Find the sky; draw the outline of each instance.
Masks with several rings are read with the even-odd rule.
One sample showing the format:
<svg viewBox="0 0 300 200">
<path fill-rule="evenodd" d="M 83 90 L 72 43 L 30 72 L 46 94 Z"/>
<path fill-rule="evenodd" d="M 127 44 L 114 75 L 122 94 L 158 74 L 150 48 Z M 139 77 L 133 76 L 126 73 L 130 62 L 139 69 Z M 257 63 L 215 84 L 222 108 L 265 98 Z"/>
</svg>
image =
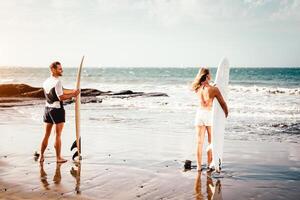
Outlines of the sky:
<svg viewBox="0 0 300 200">
<path fill-rule="evenodd" d="M 238 67 L 300 67 L 300 0 L 141 0 L 4 0 L 0 0 L 0 66 L 48 67 L 52 61 L 59 61 L 66 67 L 78 67 L 82 55 L 86 56 L 85 65 L 92 67 L 197 67 L 202 66 L 215 67 L 222 57 L 228 57 L 231 66 Z"/>
</svg>

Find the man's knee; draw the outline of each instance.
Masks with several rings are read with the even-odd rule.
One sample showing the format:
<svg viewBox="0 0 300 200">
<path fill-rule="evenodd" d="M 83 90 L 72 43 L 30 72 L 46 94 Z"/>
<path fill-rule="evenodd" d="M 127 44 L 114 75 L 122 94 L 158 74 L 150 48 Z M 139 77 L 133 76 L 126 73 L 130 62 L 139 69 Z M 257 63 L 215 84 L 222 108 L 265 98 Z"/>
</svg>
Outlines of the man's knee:
<svg viewBox="0 0 300 200">
<path fill-rule="evenodd" d="M 56 127 L 56 132 L 57 134 L 61 134 L 62 130 L 64 126 L 64 123 L 63 123 L 56 124 L 56 125 L 55 129 Z"/>
</svg>

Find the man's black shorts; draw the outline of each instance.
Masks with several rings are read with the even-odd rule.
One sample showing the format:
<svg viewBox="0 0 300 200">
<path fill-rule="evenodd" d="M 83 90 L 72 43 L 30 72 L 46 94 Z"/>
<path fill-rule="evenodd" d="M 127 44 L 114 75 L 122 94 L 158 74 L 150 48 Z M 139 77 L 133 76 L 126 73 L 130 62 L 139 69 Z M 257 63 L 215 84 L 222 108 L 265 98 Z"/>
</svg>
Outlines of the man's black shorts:
<svg viewBox="0 0 300 200">
<path fill-rule="evenodd" d="M 65 112 L 64 108 L 55 108 L 45 107 L 45 113 L 44 111 L 43 121 L 46 123 L 56 124 L 65 122 Z"/>
</svg>

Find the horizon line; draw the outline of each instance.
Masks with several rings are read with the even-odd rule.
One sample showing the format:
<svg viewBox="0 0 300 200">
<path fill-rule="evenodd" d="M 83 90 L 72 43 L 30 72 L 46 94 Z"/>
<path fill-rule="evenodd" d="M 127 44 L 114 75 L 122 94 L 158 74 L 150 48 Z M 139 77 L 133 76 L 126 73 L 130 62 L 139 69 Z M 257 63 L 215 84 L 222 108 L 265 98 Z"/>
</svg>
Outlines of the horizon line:
<svg viewBox="0 0 300 200">
<path fill-rule="evenodd" d="M 127 66 L 85 66 L 84 68 L 106 68 L 125 68 L 123 69 L 130 68 L 176 68 L 180 69 L 180 68 L 184 69 L 189 68 L 201 68 L 197 66 L 129 66 L 131 67 Z M 229 68 L 300 68 L 300 66 L 233 66 Z M 50 68 L 47 66 L 48 67 L 34 66 L 17 66 L 11 65 L 13 66 L 0 66 L 0 69 L 11 68 L 26 68 L 31 69 L 36 68 L 34 69 L 39 69 Z M 79 67 L 64 66 L 63 68 L 76 69 Z M 207 66 L 204 67 L 213 68 L 217 68 L 217 66 L 211 66 L 213 67 Z"/>
</svg>

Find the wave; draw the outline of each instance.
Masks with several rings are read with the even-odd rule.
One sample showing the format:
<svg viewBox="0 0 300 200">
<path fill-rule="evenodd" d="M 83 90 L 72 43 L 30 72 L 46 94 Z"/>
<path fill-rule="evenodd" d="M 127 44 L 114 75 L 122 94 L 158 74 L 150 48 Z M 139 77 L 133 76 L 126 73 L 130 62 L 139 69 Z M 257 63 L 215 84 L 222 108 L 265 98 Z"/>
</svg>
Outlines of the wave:
<svg viewBox="0 0 300 200">
<path fill-rule="evenodd" d="M 274 123 L 276 124 L 272 124 L 271 127 L 276 128 L 282 133 L 293 134 L 293 135 L 297 134 L 295 135 L 300 135 L 300 123 L 290 123 L 292 124 L 286 123 Z"/>
<path fill-rule="evenodd" d="M 253 92 L 260 93 L 277 94 L 283 94 L 296 95 L 300 95 L 300 88 L 292 88 L 274 87 L 256 86 L 257 85 L 251 86 L 250 86 L 232 85 L 229 86 L 230 90 L 230 91 L 245 92 Z"/>
</svg>

